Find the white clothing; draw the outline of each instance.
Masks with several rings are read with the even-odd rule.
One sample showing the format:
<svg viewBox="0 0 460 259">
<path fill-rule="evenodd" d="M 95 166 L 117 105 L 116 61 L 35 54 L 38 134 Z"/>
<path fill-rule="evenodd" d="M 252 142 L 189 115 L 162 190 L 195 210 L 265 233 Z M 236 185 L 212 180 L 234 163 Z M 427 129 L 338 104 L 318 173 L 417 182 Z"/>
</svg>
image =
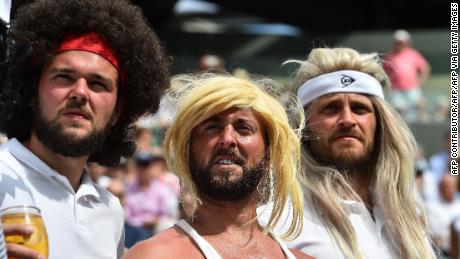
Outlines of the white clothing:
<svg viewBox="0 0 460 259">
<path fill-rule="evenodd" d="M 431 157 L 429 161 L 430 168 L 436 182 L 437 185 L 445 172 L 449 169 L 448 166 L 448 162 L 450 158 L 450 154 L 446 151 L 442 151 L 438 153 L 437 153 L 432 156 Z"/>
<path fill-rule="evenodd" d="M 426 211 L 429 225 L 432 236 L 439 240 L 441 249 L 445 251 L 450 251 L 450 225 L 456 218 L 460 217 L 460 201 L 455 199 L 452 203 L 448 203 L 444 201 L 438 201 L 428 202 L 426 205 Z"/>
<path fill-rule="evenodd" d="M 459 237 L 460 235 L 460 218 L 458 218 L 453 221 L 453 227 L 457 236 Z M 460 247 L 460 239 L 458 240 L 459 244 L 458 242 L 458 247 Z M 456 258 L 451 258 L 454 259 L 460 259 L 460 253 L 459 256 Z"/>
<path fill-rule="evenodd" d="M 439 182 L 435 177 L 435 175 L 430 171 L 432 170 L 427 170 L 422 174 L 423 180 L 423 197 L 426 202 L 439 201 L 440 197 L 439 196 L 439 189 L 438 191 Z"/>
<path fill-rule="evenodd" d="M 346 211 L 355 231 L 359 247 L 364 258 L 369 259 L 393 259 L 398 258 L 397 254 L 386 234 L 383 227 L 383 215 L 377 207 L 373 211 L 375 222 L 372 218 L 364 204 L 360 202 L 343 200 L 339 202 Z M 333 237 L 327 229 L 322 220 L 309 201 L 305 198 L 303 222 L 303 228 L 301 234 L 295 239 L 287 243 L 288 247 L 298 249 L 307 254 L 320 259 L 345 259 L 345 255 Z M 292 215 L 292 206 L 289 202 L 280 220 L 280 225 L 275 228 L 275 233 L 279 235 L 287 231 Z M 258 220 L 261 225 L 266 225 L 270 216 L 271 210 L 271 205 L 266 205 L 258 208 Z"/>
<path fill-rule="evenodd" d="M 6 256 L 6 249 L 5 242 L 4 238 L 2 225 L 0 221 L 0 259 L 4 259 L 8 258 Z"/>
<path fill-rule="evenodd" d="M 107 191 L 92 182 L 88 173 L 84 172 L 79 190 L 75 193 L 68 179 L 51 168 L 15 139 L 11 139 L 8 143 L 0 146 L 0 209 L 14 205 L 35 205 L 40 209 L 48 233 L 49 249 L 49 259 L 95 259 L 112 259 L 121 257 L 124 250 L 124 225 L 123 212 L 119 200 Z"/>
<path fill-rule="evenodd" d="M 209 242 L 208 242 L 196 232 L 191 225 L 187 222 L 182 219 L 176 222 L 176 225 L 182 229 L 190 238 L 194 240 L 197 245 L 201 250 L 207 259 L 222 259 L 218 252 L 213 248 Z M 296 258 L 292 253 L 287 247 L 285 243 L 280 240 L 276 235 L 270 233 L 271 237 L 279 244 L 287 259 L 294 259 Z"/>
<path fill-rule="evenodd" d="M 10 15 L 11 5 L 12 1 L 10 0 L 0 0 L 0 21 L 1 19 L 4 23 L 9 24 L 10 20 Z"/>
</svg>

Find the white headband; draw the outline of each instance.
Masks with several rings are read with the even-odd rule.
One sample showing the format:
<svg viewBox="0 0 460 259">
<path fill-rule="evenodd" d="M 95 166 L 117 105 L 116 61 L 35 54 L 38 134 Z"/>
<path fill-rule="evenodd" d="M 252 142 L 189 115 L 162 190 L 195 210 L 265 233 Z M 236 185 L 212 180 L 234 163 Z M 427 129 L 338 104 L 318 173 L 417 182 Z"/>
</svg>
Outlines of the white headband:
<svg viewBox="0 0 460 259">
<path fill-rule="evenodd" d="M 307 81 L 300 86 L 297 92 L 297 95 L 303 106 L 324 95 L 331 93 L 362 93 L 377 96 L 384 100 L 384 96 L 381 84 L 373 77 L 368 74 L 362 72 L 351 70 L 341 70 L 318 76 Z"/>
</svg>

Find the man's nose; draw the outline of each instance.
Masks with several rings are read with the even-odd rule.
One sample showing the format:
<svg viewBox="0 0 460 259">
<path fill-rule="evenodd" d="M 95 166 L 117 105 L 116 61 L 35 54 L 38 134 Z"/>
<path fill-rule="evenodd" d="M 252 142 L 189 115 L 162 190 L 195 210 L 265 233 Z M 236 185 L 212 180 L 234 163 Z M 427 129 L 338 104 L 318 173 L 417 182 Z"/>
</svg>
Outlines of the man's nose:
<svg viewBox="0 0 460 259">
<path fill-rule="evenodd" d="M 78 102 L 87 102 L 89 99 L 89 92 L 88 85 L 86 79 L 82 78 L 78 78 L 80 79 L 77 79 L 69 95 L 69 98 Z"/>
<path fill-rule="evenodd" d="M 340 113 L 339 116 L 339 122 L 338 120 L 339 126 L 349 128 L 354 127 L 356 124 L 356 119 L 353 112 L 351 111 L 350 107 L 344 107 Z"/>
<path fill-rule="evenodd" d="M 222 133 L 220 137 L 219 145 L 226 148 L 235 147 L 237 146 L 237 133 L 234 128 L 230 125 L 226 125 L 222 132 Z"/>
</svg>

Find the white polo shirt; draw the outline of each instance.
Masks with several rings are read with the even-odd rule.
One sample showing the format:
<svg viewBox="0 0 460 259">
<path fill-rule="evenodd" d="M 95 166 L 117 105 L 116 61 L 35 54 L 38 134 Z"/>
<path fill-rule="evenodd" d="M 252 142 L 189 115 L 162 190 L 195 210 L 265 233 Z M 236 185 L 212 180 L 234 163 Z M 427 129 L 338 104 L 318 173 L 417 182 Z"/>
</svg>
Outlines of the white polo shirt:
<svg viewBox="0 0 460 259">
<path fill-rule="evenodd" d="M 374 208 L 373 212 L 375 221 L 374 221 L 364 204 L 360 202 L 343 200 L 338 203 L 344 208 L 355 231 L 359 247 L 362 254 L 365 259 L 393 259 L 398 258 L 397 253 L 390 242 L 383 227 L 383 216 L 381 212 L 378 208 Z M 287 242 L 288 247 L 298 249 L 307 254 L 317 258 L 326 259 L 345 259 L 346 257 L 333 237 L 329 232 L 323 222 L 320 215 L 315 211 L 310 203 L 306 200 L 304 205 L 303 228 L 299 237 L 291 241 Z M 280 220 L 280 224 L 274 231 L 279 235 L 285 233 L 292 217 L 292 212 L 291 205 L 289 202 Z M 258 219 L 262 226 L 268 223 L 270 208 L 265 206 L 258 209 Z"/>
<path fill-rule="evenodd" d="M 15 139 L 11 139 L 7 144 L 0 146 L 0 209 L 13 205 L 35 204 L 41 211 L 47 230 L 49 242 L 49 259 L 106 259 L 121 258 L 124 248 L 124 222 L 123 211 L 118 199 L 110 193 L 92 182 L 88 173 L 84 172 L 79 190 L 75 193 L 66 177 L 53 170 Z"/>
<path fill-rule="evenodd" d="M 3 232 L 2 224 L 0 222 L 0 259 L 4 259 L 8 258 L 6 256 L 6 249 L 4 237 Z"/>
</svg>

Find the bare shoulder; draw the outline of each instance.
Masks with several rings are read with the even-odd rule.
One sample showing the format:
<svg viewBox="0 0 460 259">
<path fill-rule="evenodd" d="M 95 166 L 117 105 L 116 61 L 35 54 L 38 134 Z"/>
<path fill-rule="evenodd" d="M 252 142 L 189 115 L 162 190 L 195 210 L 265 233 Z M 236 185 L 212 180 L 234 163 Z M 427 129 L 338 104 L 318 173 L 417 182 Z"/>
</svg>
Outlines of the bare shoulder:
<svg viewBox="0 0 460 259">
<path fill-rule="evenodd" d="M 308 255 L 296 249 L 289 249 L 297 259 L 314 259 L 315 257 Z"/>
<path fill-rule="evenodd" d="M 158 234 L 147 240 L 138 243 L 126 252 L 122 259 L 156 258 L 168 259 L 179 258 L 187 258 L 187 255 L 193 254 L 197 253 L 198 256 L 193 258 L 200 258 L 201 252 L 195 248 L 194 244 L 191 241 L 186 234 L 174 227 L 166 230 Z"/>
</svg>

